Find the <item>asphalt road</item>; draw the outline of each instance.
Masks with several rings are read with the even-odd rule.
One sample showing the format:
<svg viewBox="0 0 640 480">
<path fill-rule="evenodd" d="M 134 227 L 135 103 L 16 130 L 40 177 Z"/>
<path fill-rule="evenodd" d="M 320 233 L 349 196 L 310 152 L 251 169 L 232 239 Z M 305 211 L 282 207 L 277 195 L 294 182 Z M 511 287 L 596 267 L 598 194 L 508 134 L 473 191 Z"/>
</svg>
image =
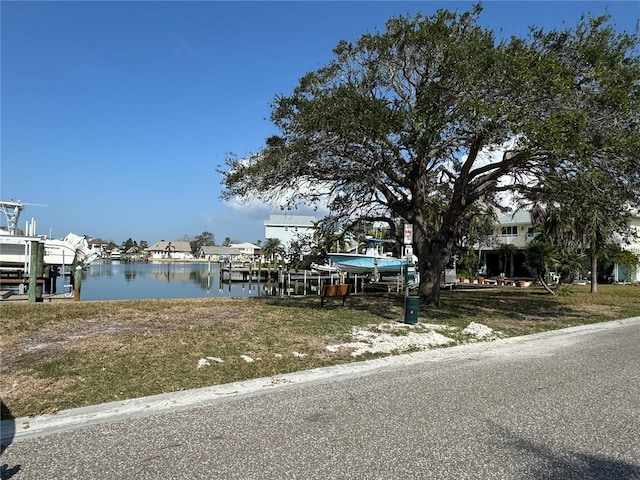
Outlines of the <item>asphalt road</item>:
<svg viewBox="0 0 640 480">
<path fill-rule="evenodd" d="M 343 369 L 317 371 L 272 381 L 270 386 L 234 390 L 234 395 L 214 394 L 199 407 L 174 402 L 180 408 L 154 410 L 153 403 L 131 410 L 122 420 L 83 426 L 72 422 L 51 432 L 39 426 L 31 436 L 20 432 L 21 419 L 15 420 L 16 435 L 1 456 L 3 479 L 361 479 L 600 479 L 623 480 L 640 479 L 640 318 L 494 342 L 443 349 L 352 366 L 350 371 Z"/>
</svg>

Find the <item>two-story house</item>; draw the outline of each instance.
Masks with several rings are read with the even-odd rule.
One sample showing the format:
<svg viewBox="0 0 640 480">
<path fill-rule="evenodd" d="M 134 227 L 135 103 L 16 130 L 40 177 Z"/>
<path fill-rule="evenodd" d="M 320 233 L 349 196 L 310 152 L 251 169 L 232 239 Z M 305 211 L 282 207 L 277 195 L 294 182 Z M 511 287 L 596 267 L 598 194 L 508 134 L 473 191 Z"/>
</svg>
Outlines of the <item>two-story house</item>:
<svg viewBox="0 0 640 480">
<path fill-rule="evenodd" d="M 239 250 L 243 260 L 246 261 L 251 261 L 260 255 L 261 248 L 258 246 L 248 242 L 244 242 L 242 243 L 230 244 L 230 247 Z"/>
<path fill-rule="evenodd" d="M 488 276 L 495 276 L 503 274 L 509 277 L 525 277 L 530 276 L 530 272 L 525 266 L 525 251 L 530 241 L 534 238 L 532 221 L 528 211 L 518 210 L 519 211 L 498 216 L 494 234 L 488 238 L 480 245 L 476 245 L 482 262 L 481 273 Z"/>
<path fill-rule="evenodd" d="M 300 238 L 313 236 L 316 228 L 317 220 L 314 216 L 288 215 L 270 215 L 269 219 L 264 221 L 265 229 L 265 239 L 274 238 L 280 240 L 281 244 L 285 247 L 293 242 L 298 241 Z"/>
</svg>

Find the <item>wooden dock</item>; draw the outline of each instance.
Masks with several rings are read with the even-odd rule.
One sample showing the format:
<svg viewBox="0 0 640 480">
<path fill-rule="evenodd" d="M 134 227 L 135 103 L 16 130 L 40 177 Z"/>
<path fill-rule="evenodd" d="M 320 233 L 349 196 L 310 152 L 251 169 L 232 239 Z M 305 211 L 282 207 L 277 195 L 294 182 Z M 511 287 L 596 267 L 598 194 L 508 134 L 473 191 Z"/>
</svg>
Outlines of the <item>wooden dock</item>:
<svg viewBox="0 0 640 480">
<path fill-rule="evenodd" d="M 29 294 L 17 294 L 3 289 L 0 293 L 0 301 L 5 302 L 28 302 Z M 41 302 L 45 303 L 65 301 L 73 301 L 73 292 L 70 293 L 43 294 Z"/>
<path fill-rule="evenodd" d="M 402 277 L 397 275 L 384 277 L 377 282 L 371 282 L 366 275 L 329 273 L 306 270 L 279 270 L 258 269 L 246 267 L 221 267 L 220 271 L 221 281 L 228 282 L 259 283 L 265 283 L 278 291 L 287 295 L 296 294 L 304 295 L 316 293 L 320 291 L 321 286 L 339 283 L 348 283 L 353 285 L 352 293 L 373 292 L 403 292 L 405 287 Z"/>
</svg>

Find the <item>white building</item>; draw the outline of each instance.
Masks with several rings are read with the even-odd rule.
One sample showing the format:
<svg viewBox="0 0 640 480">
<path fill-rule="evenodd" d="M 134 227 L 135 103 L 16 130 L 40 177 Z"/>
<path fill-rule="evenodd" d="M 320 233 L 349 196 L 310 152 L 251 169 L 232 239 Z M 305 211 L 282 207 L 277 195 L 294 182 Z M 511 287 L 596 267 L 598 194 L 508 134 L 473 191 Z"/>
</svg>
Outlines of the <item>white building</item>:
<svg viewBox="0 0 640 480">
<path fill-rule="evenodd" d="M 260 247 L 251 243 L 247 242 L 242 242 L 244 243 L 230 244 L 229 246 L 236 249 L 240 251 L 241 255 L 245 257 L 246 260 L 251 260 L 255 257 L 260 255 Z"/>
<path fill-rule="evenodd" d="M 628 223 L 630 230 L 630 234 L 620 242 L 623 249 L 636 255 L 640 259 L 640 213 L 635 213 L 630 216 Z M 614 271 L 614 280 L 635 281 L 640 281 L 640 263 L 633 272 L 627 272 L 626 269 L 622 268 L 617 265 Z"/>
<path fill-rule="evenodd" d="M 499 216 L 494 235 L 488 238 L 485 245 L 480 246 L 476 245 L 475 249 L 480 251 L 481 257 L 488 275 L 494 275 L 498 273 L 504 273 L 504 260 L 499 252 L 502 245 L 510 245 L 514 247 L 511 257 L 507 262 L 510 266 L 512 262 L 517 271 L 516 275 L 526 275 L 525 260 L 525 252 L 528 245 L 535 238 L 534 229 L 529 211 L 519 210 L 512 214 L 511 213 Z M 640 214 L 634 214 L 628 219 L 631 234 L 623 239 L 614 240 L 619 243 L 622 249 L 635 254 L 640 258 Z M 616 265 L 614 269 L 614 278 L 629 281 L 640 281 L 640 264 L 634 272 L 626 272 L 620 267 Z"/>
<path fill-rule="evenodd" d="M 265 239 L 274 238 L 279 239 L 283 246 L 289 245 L 293 242 L 305 237 L 312 237 L 316 229 L 317 219 L 313 216 L 289 215 L 270 215 L 269 220 L 265 220 Z"/>
<path fill-rule="evenodd" d="M 145 250 L 151 259 L 165 259 L 182 260 L 193 259 L 190 243 L 185 241 L 160 241 L 145 249 Z"/>
</svg>

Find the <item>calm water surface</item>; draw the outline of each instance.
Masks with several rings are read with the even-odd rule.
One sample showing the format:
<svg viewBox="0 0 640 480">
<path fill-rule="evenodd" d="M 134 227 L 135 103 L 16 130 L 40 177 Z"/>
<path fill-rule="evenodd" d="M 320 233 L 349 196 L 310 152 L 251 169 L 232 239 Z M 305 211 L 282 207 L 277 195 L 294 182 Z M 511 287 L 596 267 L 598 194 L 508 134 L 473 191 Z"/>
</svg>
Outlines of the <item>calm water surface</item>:
<svg viewBox="0 0 640 480">
<path fill-rule="evenodd" d="M 113 263 L 92 263 L 87 270 L 83 272 L 81 290 L 81 300 L 157 299 L 170 298 L 242 297 L 265 295 L 266 283 L 246 282 L 223 282 L 220 277 L 219 265 L 215 263 L 143 263 L 128 263 L 112 262 Z M 61 291 L 60 282 L 57 289 Z"/>
</svg>

